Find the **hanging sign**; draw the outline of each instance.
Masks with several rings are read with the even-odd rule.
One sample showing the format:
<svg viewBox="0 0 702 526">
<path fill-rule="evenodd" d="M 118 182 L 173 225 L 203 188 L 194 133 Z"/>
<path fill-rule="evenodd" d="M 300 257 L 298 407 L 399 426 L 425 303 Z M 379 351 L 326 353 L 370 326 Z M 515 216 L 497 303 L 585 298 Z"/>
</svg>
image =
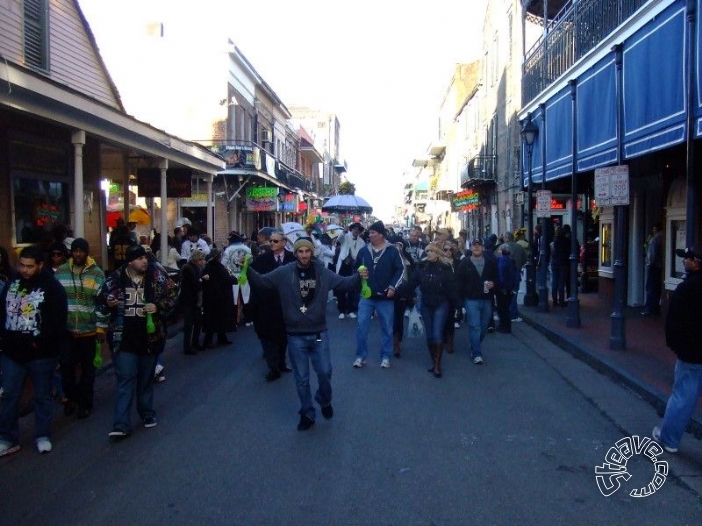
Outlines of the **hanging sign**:
<svg viewBox="0 0 702 526">
<path fill-rule="evenodd" d="M 540 218 L 543 217 L 551 217 L 552 193 L 550 190 L 538 190 L 536 193 L 536 217 Z"/>
<path fill-rule="evenodd" d="M 621 206 L 630 204 L 629 193 L 629 167 L 625 165 L 602 168 L 595 169 L 595 198 L 598 206 Z"/>
</svg>

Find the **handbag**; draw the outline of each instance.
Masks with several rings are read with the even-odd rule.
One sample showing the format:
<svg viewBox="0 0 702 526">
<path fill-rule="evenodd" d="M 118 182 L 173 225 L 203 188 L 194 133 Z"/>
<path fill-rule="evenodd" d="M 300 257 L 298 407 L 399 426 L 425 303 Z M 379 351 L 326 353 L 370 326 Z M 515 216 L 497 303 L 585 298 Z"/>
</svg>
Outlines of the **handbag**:
<svg viewBox="0 0 702 526">
<path fill-rule="evenodd" d="M 420 338 L 424 335 L 424 328 L 421 316 L 416 306 L 411 309 L 409 316 L 408 323 L 408 337 L 413 339 Z"/>
</svg>

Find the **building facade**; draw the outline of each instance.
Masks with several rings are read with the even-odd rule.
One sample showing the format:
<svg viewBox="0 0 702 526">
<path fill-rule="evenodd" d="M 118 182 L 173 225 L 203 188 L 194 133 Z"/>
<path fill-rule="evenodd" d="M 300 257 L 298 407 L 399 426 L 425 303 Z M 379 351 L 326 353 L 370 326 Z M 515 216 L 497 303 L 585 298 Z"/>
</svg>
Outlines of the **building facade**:
<svg viewBox="0 0 702 526">
<path fill-rule="evenodd" d="M 177 191 L 176 182 L 186 176 L 188 187 L 193 177 L 211 183 L 215 173 L 224 167 L 222 159 L 208 150 L 135 119 L 126 113 L 117 90 L 103 62 L 88 24 L 76 0 L 28 0 L 0 4 L 0 53 L 4 60 L 0 74 L 0 157 L 6 161 L 0 164 L 0 246 L 15 249 L 31 244 L 50 242 L 52 228 L 58 224 L 71 225 L 74 237 L 85 237 L 93 247 L 91 252 L 101 265 L 108 267 L 106 235 L 108 229 L 106 183 L 111 179 L 122 196 L 121 207 L 125 218 L 130 214 L 132 177 L 143 169 L 156 170 L 155 193 L 158 197 L 152 200 L 152 225 L 159 230 L 168 222 L 172 193 Z"/>
</svg>

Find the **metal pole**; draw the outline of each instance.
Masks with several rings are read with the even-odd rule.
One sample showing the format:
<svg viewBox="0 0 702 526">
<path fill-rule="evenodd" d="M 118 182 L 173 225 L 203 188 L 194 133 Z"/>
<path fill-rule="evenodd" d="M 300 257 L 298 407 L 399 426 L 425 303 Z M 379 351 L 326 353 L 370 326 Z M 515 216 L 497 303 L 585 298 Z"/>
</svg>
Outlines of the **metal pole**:
<svg viewBox="0 0 702 526">
<path fill-rule="evenodd" d="M 539 266 L 537 280 L 538 298 L 538 312 L 549 312 L 548 287 L 547 283 L 548 273 L 548 254 L 547 221 L 548 217 L 541 217 L 541 234 L 539 246 Z M 546 119 L 545 104 L 541 103 L 540 107 L 542 123 L 541 132 L 544 138 L 541 142 L 542 150 L 542 168 L 541 189 L 545 191 L 546 171 L 546 143 L 545 139 L 546 133 Z"/>
<path fill-rule="evenodd" d="M 613 266 L 615 284 L 614 299 L 614 312 L 610 315 L 612 322 L 610 340 L 610 348 L 616 350 L 622 350 L 626 348 L 625 319 L 623 312 L 624 297 L 626 292 L 624 280 L 624 247 L 625 241 L 623 230 L 625 226 L 622 206 L 615 206 L 614 211 L 614 254 L 615 260 Z M 623 156 L 623 121 L 622 117 L 623 107 L 623 93 L 622 48 L 620 44 L 614 47 L 615 54 L 617 101 L 617 121 L 618 159 L 620 166 Z"/>
<path fill-rule="evenodd" d="M 519 132 L 522 138 L 523 146 L 527 154 L 528 185 L 527 194 L 528 222 L 529 238 L 533 243 L 533 208 L 532 204 L 533 194 L 533 152 L 534 144 L 538 135 L 538 128 L 533 124 L 531 112 L 529 113 Z M 535 265 L 533 252 L 530 249 L 526 263 L 526 290 L 524 298 L 524 306 L 533 306 L 538 305 L 538 297 L 535 286 Z"/>
<path fill-rule="evenodd" d="M 691 246 L 697 242 L 697 226 L 698 222 L 697 199 L 697 187 L 694 169 L 694 132 L 695 114 L 693 110 L 697 105 L 695 90 L 695 83 L 693 73 L 696 62 L 696 37 L 695 33 L 696 25 L 696 0 L 688 0 L 686 8 L 688 29 L 686 67 L 687 101 L 686 166 L 686 208 L 687 212 L 686 233 L 686 246 Z"/>
<path fill-rule="evenodd" d="M 577 211 L 576 207 L 577 193 L 577 181 L 576 177 L 577 161 L 577 136 L 576 91 L 577 81 L 571 79 L 570 84 L 572 107 L 572 153 L 571 186 L 571 216 L 570 220 L 571 226 L 571 251 L 569 265 L 570 263 L 570 288 L 571 294 L 568 300 L 568 307 L 566 319 L 566 327 L 580 328 L 581 324 L 579 305 L 577 281 L 578 250 L 577 237 Z"/>
</svg>

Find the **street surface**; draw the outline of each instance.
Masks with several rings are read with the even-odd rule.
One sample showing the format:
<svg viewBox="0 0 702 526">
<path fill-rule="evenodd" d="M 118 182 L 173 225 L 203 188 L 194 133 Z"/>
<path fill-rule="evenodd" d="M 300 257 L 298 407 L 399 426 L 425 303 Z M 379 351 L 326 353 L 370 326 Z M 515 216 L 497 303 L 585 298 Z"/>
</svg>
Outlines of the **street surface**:
<svg viewBox="0 0 702 526">
<path fill-rule="evenodd" d="M 320 417 L 309 432 L 296 431 L 298 402 L 292 373 L 269 385 L 263 379 L 266 369 L 253 328 L 243 328 L 229 336 L 234 344 L 184 357 L 179 334 L 168 342 L 165 358 L 167 382 L 156 386 L 157 428 L 135 426 L 133 435 L 120 443 L 110 443 L 114 375 L 110 369 L 98 378 L 95 412 L 85 422 L 65 417 L 57 402 L 53 452 L 42 457 L 33 449 L 33 414 L 22 419 L 22 451 L 0 460 L 0 523 L 4 525 L 279 525 L 304 525 L 637 524 L 700 525 L 702 458 L 700 442 L 686 435 L 679 455 L 661 454 L 671 470 L 662 488 L 645 498 L 630 497 L 631 490 L 644 487 L 653 479 L 654 465 L 642 455 L 632 457 L 627 466 L 632 478 L 610 497 L 601 495 L 594 473 L 616 441 L 633 434 L 648 438 L 659 416 L 635 395 L 563 352 L 525 324 L 513 323 L 513 335 L 487 334 L 484 351 L 485 366 L 473 366 L 467 350 L 467 326 L 456 331 L 456 354 L 443 356 L 444 378 L 436 379 L 427 372 L 429 357 L 423 340 L 404 340 L 402 358 L 393 360 L 390 370 L 379 368 L 377 322 L 372 323 L 370 355 L 364 370 L 351 368 L 355 353 L 355 320 L 338 320 L 334 302 L 329 304 L 329 326 L 331 331 L 335 417 L 328 422 Z"/>
</svg>

